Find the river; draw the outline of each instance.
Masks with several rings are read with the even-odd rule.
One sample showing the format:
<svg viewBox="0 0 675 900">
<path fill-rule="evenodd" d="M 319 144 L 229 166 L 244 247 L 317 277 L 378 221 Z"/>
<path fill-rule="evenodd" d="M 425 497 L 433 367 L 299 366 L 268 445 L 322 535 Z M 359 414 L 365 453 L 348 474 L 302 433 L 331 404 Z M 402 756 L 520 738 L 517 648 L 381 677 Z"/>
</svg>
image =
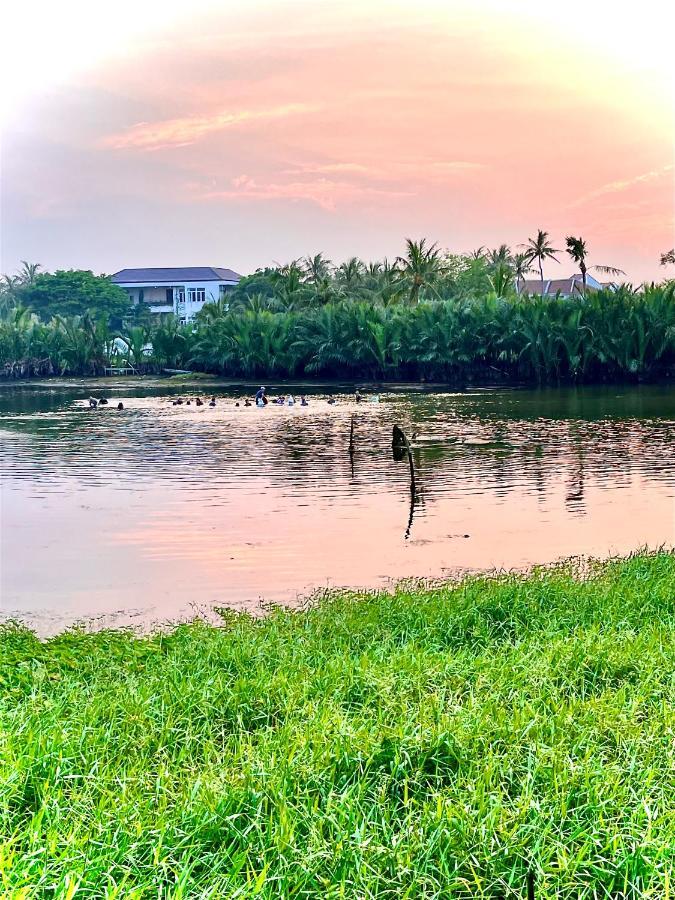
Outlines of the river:
<svg viewBox="0 0 675 900">
<path fill-rule="evenodd" d="M 389 389 L 357 405 L 348 389 L 308 388 L 309 406 L 244 407 L 242 398 L 253 389 L 222 386 L 183 386 L 157 380 L 120 379 L 113 382 L 57 381 L 0 385 L 0 436 L 2 443 L 0 617 L 21 619 L 46 636 L 80 621 L 88 627 L 147 626 L 209 614 L 219 606 L 259 613 L 272 603 L 300 604 L 316 591 L 334 587 L 385 587 L 402 578 L 433 578 L 479 570 L 518 569 L 575 555 L 604 556 L 675 543 L 675 387 L 654 386 L 535 390 L 471 390 L 464 393 Z M 412 436 L 416 486 L 411 493 L 409 463 L 392 459 L 391 435 L 394 422 Z M 174 397 L 193 398 L 216 395 L 216 406 L 173 405 Z M 103 393 L 111 399 L 107 408 L 89 409 L 87 397 Z M 348 451 L 351 419 L 355 422 L 355 452 Z"/>
</svg>

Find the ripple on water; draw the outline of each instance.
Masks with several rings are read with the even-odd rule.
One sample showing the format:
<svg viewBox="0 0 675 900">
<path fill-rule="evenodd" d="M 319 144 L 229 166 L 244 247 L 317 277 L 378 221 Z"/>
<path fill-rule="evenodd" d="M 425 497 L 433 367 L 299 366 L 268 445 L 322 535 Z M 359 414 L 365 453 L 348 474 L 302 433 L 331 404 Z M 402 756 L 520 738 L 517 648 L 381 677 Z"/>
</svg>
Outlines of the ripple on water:
<svg viewBox="0 0 675 900">
<path fill-rule="evenodd" d="M 147 622 L 185 615 L 195 602 L 257 609 L 259 598 L 288 602 L 314 588 L 329 585 L 382 585 L 384 578 L 433 577 L 443 572 L 544 562 L 572 553 L 607 553 L 673 541 L 675 391 L 639 388 L 632 391 L 486 392 L 462 395 L 382 393 L 380 404 L 356 404 L 344 395 L 332 406 L 325 395 L 312 395 L 309 407 L 235 407 L 235 394 L 218 393 L 216 407 L 174 406 L 168 396 L 123 394 L 122 383 L 114 392 L 126 408 L 88 409 L 88 387 L 21 394 L 8 403 L 5 389 L 0 389 L 5 547 L 3 610 L 39 617 L 44 628 L 44 610 L 51 610 L 56 624 L 91 615 L 118 622 L 126 615 Z M 412 435 L 417 491 L 411 496 L 407 461 L 393 462 L 390 430 L 395 422 Z M 352 416 L 355 423 L 356 452 L 347 452 Z"/>
</svg>

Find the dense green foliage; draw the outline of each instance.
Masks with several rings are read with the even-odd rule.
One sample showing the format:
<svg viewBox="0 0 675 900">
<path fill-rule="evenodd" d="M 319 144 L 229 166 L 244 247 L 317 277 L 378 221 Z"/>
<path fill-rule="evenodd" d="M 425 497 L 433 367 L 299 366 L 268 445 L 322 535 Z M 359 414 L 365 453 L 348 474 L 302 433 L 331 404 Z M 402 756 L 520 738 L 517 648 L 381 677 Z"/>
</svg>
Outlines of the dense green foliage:
<svg viewBox="0 0 675 900">
<path fill-rule="evenodd" d="M 194 323 L 183 327 L 173 320 L 152 321 L 146 307 L 130 310 L 124 291 L 87 272 L 44 274 L 26 263 L 21 274 L 0 286 L 0 367 L 8 376 L 101 374 L 106 366 L 131 366 L 140 373 L 182 368 L 240 378 L 321 376 L 325 378 L 438 380 L 462 383 L 471 379 L 539 382 L 644 379 L 668 375 L 675 364 L 675 282 L 669 281 L 637 291 L 626 285 L 617 290 L 583 290 L 572 299 L 523 294 L 523 281 L 535 262 L 542 278 L 544 261 L 555 260 L 560 252 L 551 246 L 547 232 L 539 231 L 522 253 L 513 254 L 507 245 L 462 256 L 444 253 L 424 240 L 407 242 L 405 255 L 390 262 L 366 264 L 355 257 L 336 267 L 321 254 L 245 277 L 229 295 L 204 306 Z M 619 272 L 605 266 L 587 266 L 588 248 L 582 238 L 567 237 L 567 252 L 581 270 L 585 284 L 588 269 Z"/>
<path fill-rule="evenodd" d="M 12 301 L 13 306 L 27 307 L 45 323 L 56 316 L 67 318 L 88 314 L 96 318 L 103 319 L 118 328 L 130 313 L 131 305 L 128 295 L 104 275 L 94 275 L 91 271 L 79 270 L 60 270 L 53 273 L 42 273 L 34 270 L 32 275 L 23 279 L 5 280 L 5 294 L 9 294 L 8 301 Z"/>
<path fill-rule="evenodd" d="M 635 292 L 630 289 L 594 292 L 574 299 L 543 299 L 537 296 L 498 297 L 494 292 L 479 298 L 385 305 L 353 300 L 275 312 L 257 298 L 253 304 L 206 305 L 196 324 L 182 327 L 173 321 L 127 327 L 117 334 L 103 321 L 86 316 L 72 319 L 56 318 L 45 325 L 26 310 L 16 310 L 0 323 L 0 367 L 12 375 L 101 374 L 105 365 L 132 365 L 139 372 L 157 372 L 165 368 L 184 368 L 237 377 L 294 377 L 310 375 L 333 378 L 441 380 L 461 383 L 470 379 L 551 382 L 563 380 L 582 382 L 653 378 L 670 373 L 675 365 L 675 282 Z"/>
<path fill-rule="evenodd" d="M 225 613 L 222 628 L 196 623 L 141 639 L 124 632 L 67 633 L 43 643 L 19 626 L 0 629 L 0 884 L 4 897 L 245 898 L 524 898 L 528 870 L 535 876 L 538 900 L 590 900 L 594 898 L 664 898 L 671 896 L 675 850 L 675 694 L 675 557 L 664 553 L 614 562 L 579 580 L 566 566 L 527 576 L 479 577 L 426 590 L 401 586 L 393 595 L 340 593 L 301 613 L 277 610 L 261 620 Z"/>
</svg>

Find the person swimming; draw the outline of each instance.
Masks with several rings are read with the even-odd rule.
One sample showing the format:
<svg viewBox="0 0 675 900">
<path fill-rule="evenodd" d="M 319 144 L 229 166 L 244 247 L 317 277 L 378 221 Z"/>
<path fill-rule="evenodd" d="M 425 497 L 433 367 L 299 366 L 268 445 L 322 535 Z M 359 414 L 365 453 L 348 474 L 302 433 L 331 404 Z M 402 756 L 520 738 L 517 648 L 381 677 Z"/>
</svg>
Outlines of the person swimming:
<svg viewBox="0 0 675 900">
<path fill-rule="evenodd" d="M 336 403 L 336 399 L 333 397 L 329 397 L 327 402 L 329 405 L 333 405 Z"/>
<path fill-rule="evenodd" d="M 208 407 L 214 407 L 216 406 L 216 402 L 215 397 L 212 397 L 208 405 L 210 406 Z"/>
<path fill-rule="evenodd" d="M 309 405 L 305 395 L 302 395 L 301 398 L 301 406 L 307 406 Z"/>
<path fill-rule="evenodd" d="M 355 399 L 356 403 L 360 403 L 363 399 L 361 394 L 359 390 L 357 389 L 355 393 Z"/>
<path fill-rule="evenodd" d="M 286 405 L 290 406 L 295 405 L 295 400 L 293 396 L 294 395 L 289 395 L 286 400 Z"/>
<path fill-rule="evenodd" d="M 266 390 L 265 386 L 261 386 L 258 390 L 255 395 L 255 400 L 256 406 L 260 407 L 265 405 L 266 401 Z"/>
<path fill-rule="evenodd" d="M 117 406 L 118 411 L 119 410 L 123 410 L 124 408 L 124 406 L 122 402 L 119 402 Z"/>
<path fill-rule="evenodd" d="M 101 406 L 104 405 L 108 405 L 108 399 L 101 397 L 98 402 L 100 407 Z"/>
<path fill-rule="evenodd" d="M 204 405 L 203 402 L 200 397 L 197 397 L 195 402 L 197 406 L 201 406 Z"/>
<path fill-rule="evenodd" d="M 245 407 L 249 407 L 252 405 L 250 400 L 247 398 L 245 398 L 244 405 Z"/>
</svg>

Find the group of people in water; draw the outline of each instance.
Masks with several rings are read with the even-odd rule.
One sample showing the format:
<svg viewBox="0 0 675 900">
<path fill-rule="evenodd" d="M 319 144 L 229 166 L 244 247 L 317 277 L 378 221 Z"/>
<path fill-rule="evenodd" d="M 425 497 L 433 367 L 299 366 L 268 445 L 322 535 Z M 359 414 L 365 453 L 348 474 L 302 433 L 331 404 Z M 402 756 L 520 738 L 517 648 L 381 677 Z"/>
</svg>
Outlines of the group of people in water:
<svg viewBox="0 0 675 900">
<path fill-rule="evenodd" d="M 208 405 L 210 407 L 216 407 L 216 399 L 213 395 L 207 405 L 200 397 L 195 398 L 195 406 L 201 406 Z M 192 401 L 188 398 L 185 402 L 182 398 L 179 397 L 172 401 L 172 405 L 176 406 L 185 404 L 186 405 L 191 405 Z"/>
<path fill-rule="evenodd" d="M 246 408 L 254 405 L 261 408 L 269 404 L 281 406 L 293 406 L 297 404 L 304 407 L 309 406 L 309 402 L 305 394 L 301 395 L 298 402 L 292 394 L 279 396 L 272 400 L 268 399 L 266 387 L 261 386 L 256 393 L 253 401 L 246 397 L 243 404 Z M 189 406 L 194 402 L 194 406 L 201 407 L 207 405 L 212 408 L 216 406 L 216 397 L 212 395 L 208 403 L 199 396 L 193 400 L 189 398 L 185 399 L 178 397 L 172 400 L 172 406 L 184 405 Z M 103 397 L 99 398 L 89 397 L 89 408 L 96 408 L 108 405 L 108 400 Z M 355 402 L 360 403 L 365 399 L 357 389 L 355 395 Z M 330 406 L 337 403 L 336 397 L 329 397 L 327 402 Z M 371 402 L 379 402 L 379 397 L 375 395 L 369 398 Z M 124 410 L 124 404 L 120 401 L 117 405 L 118 410 Z M 239 407 L 240 403 L 236 401 L 234 406 Z"/>
<path fill-rule="evenodd" d="M 270 402 L 267 395 L 265 386 L 261 386 L 256 393 L 254 402 L 257 407 L 264 407 Z M 281 395 L 271 402 L 275 405 L 295 406 L 296 402 L 293 394 L 286 395 Z M 309 403 L 305 395 L 301 395 L 299 405 L 308 407 Z M 252 405 L 247 397 L 244 405 L 248 406 Z"/>
<path fill-rule="evenodd" d="M 281 395 L 272 401 L 268 399 L 265 386 L 261 386 L 255 394 L 255 405 L 258 407 L 264 407 L 270 402 L 274 405 L 281 405 L 292 406 L 296 404 L 296 400 L 292 394 L 286 395 Z M 360 403 L 365 399 L 357 388 L 355 392 L 355 402 Z M 309 403 L 305 395 L 301 395 L 299 405 L 308 407 Z M 330 396 L 327 401 L 328 405 L 333 405 L 337 403 L 337 398 Z M 379 402 L 379 396 L 373 395 L 369 398 L 371 402 Z M 248 399 L 244 403 L 245 407 L 252 405 Z"/>
</svg>

